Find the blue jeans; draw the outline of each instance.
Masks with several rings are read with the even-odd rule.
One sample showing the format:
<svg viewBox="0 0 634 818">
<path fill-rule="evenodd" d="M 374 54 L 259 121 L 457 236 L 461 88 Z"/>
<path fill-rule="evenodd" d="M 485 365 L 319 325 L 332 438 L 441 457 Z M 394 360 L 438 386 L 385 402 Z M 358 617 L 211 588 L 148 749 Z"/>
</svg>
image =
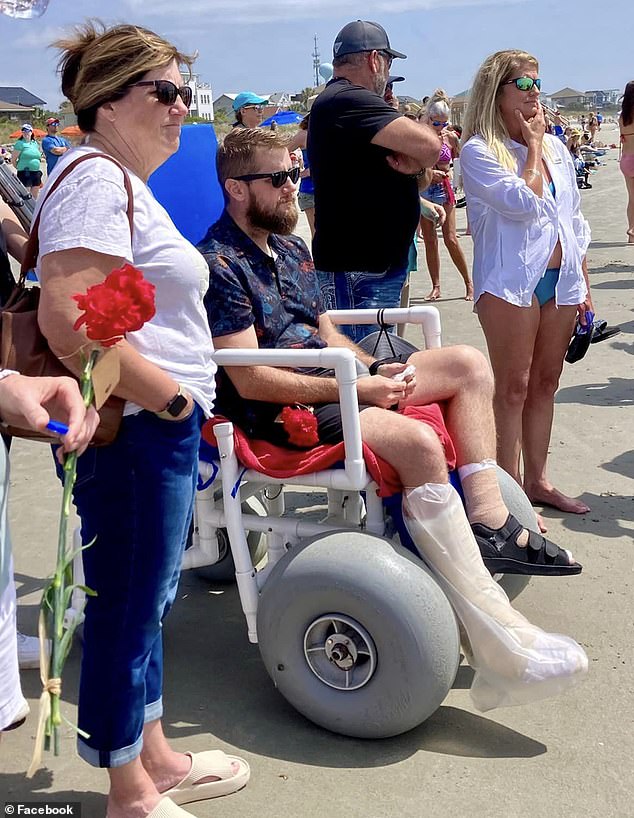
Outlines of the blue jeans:
<svg viewBox="0 0 634 818">
<path fill-rule="evenodd" d="M 119 767 L 141 754 L 143 725 L 162 716 L 162 623 L 174 600 L 180 572 L 181 559 L 191 519 L 197 472 L 202 411 L 197 407 L 190 418 L 181 422 L 166 421 L 147 411 L 124 417 L 117 440 L 109 446 L 89 449 L 79 459 L 74 498 L 81 520 L 83 544 L 94 543 L 83 552 L 86 585 L 99 595 L 88 598 L 84 628 L 84 642 L 81 668 L 78 723 L 90 738 L 78 738 L 79 755 L 95 767 Z"/>
<path fill-rule="evenodd" d="M 374 309 L 399 307 L 400 303 L 401 291 L 406 280 L 408 272 L 406 267 L 394 267 L 382 272 L 335 272 L 317 271 L 323 306 L 326 310 L 335 309 L 349 310 L 354 309 Z M 342 325 L 341 330 L 354 341 L 358 343 L 361 339 L 379 329 L 377 324 L 363 324 L 359 325 Z"/>
</svg>

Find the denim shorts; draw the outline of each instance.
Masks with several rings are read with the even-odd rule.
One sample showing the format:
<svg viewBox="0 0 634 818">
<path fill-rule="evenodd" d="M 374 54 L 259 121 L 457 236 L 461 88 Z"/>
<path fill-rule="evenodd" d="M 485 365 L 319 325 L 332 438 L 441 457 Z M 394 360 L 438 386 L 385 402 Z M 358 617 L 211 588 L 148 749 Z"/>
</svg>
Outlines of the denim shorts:
<svg viewBox="0 0 634 818">
<path fill-rule="evenodd" d="M 420 193 L 421 197 L 435 204 L 442 205 L 447 202 L 447 193 L 442 183 L 436 183 L 431 185 L 426 189 Z"/>
<path fill-rule="evenodd" d="M 300 191 L 298 194 L 298 207 L 302 212 L 308 209 L 315 207 L 315 203 L 314 194 L 302 192 Z"/>
<path fill-rule="evenodd" d="M 401 291 L 408 275 L 407 267 L 394 267 L 381 272 L 339 272 L 317 271 L 323 306 L 325 310 L 338 309 L 344 310 L 394 308 L 400 306 Z M 377 324 L 341 325 L 341 330 L 356 343 L 379 328 Z"/>
<path fill-rule="evenodd" d="M 143 724 L 162 717 L 162 624 L 175 598 L 182 557 L 191 519 L 197 474 L 202 410 L 196 407 L 191 417 L 181 422 L 166 421 L 147 411 L 124 417 L 116 440 L 109 446 L 88 449 L 79 459 L 74 498 L 81 521 L 82 543 L 89 546 L 82 552 L 86 584 L 98 594 L 89 598 L 85 609 L 84 640 L 80 680 L 78 724 L 89 736 L 77 738 L 79 755 L 95 767 L 118 767 L 136 758 L 141 753 Z"/>
</svg>

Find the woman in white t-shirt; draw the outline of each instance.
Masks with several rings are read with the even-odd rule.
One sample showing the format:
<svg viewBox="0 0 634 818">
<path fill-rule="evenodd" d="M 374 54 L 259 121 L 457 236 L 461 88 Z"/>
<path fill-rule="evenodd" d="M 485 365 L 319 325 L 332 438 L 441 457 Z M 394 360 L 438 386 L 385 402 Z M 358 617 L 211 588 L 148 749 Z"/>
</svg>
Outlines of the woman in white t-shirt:
<svg viewBox="0 0 634 818">
<path fill-rule="evenodd" d="M 554 409 L 554 398 L 577 314 L 584 323 L 586 310 L 592 310 L 585 257 L 591 231 L 580 210 L 580 198 L 571 157 L 560 139 L 545 133 L 545 119 L 539 100 L 540 83 L 537 60 L 522 50 L 500 51 L 485 59 L 474 80 L 464 124 L 461 166 L 474 244 L 473 278 L 477 313 L 484 331 L 495 378 L 495 410 L 498 439 L 498 463 L 521 483 L 520 463 L 523 459 L 523 485 L 528 496 L 537 504 L 552 506 L 570 513 L 586 513 L 589 509 L 581 500 L 569 497 L 553 486 L 547 475 L 547 459 Z"/>
<path fill-rule="evenodd" d="M 120 343 L 121 377 L 115 393 L 127 401 L 118 437 L 110 446 L 90 449 L 80 460 L 74 499 L 81 517 L 83 544 L 94 543 L 83 552 L 86 584 L 98 593 L 87 602 L 79 700 L 79 753 L 88 763 L 110 770 L 109 818 L 188 815 L 175 805 L 210 798 L 241 788 L 250 777 L 247 763 L 215 751 L 187 755 L 172 751 L 162 732 L 162 622 L 174 600 L 193 504 L 201 423 L 211 412 L 214 395 L 213 348 L 202 299 L 208 287 L 208 268 L 202 256 L 182 237 L 146 185 L 149 175 L 179 148 L 180 129 L 191 101 L 191 89 L 183 83 L 179 67 L 192 61 L 155 33 L 128 24 L 107 30 L 88 23 L 60 42 L 62 89 L 73 105 L 87 144 L 62 156 L 51 175 L 50 185 L 79 155 L 96 153 L 92 159 L 75 166 L 41 205 L 39 274 L 42 286 L 40 321 L 51 347 L 72 371 L 79 372 L 79 349 L 87 338 L 72 328 L 79 312 L 72 296 L 99 282 L 126 261 L 135 265 L 156 288 L 156 316 Z M 126 193 L 125 174 L 131 183 L 133 204 Z M 132 235 L 126 214 L 131 203 L 133 211 Z M 114 157 L 120 166 L 98 155 Z"/>
</svg>

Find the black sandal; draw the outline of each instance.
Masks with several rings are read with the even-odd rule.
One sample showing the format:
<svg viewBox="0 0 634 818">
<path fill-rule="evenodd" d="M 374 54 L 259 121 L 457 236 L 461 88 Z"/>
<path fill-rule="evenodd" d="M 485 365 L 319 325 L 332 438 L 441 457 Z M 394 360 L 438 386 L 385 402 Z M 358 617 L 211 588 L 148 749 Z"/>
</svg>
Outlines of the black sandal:
<svg viewBox="0 0 634 818">
<path fill-rule="evenodd" d="M 545 576 L 566 576 L 579 574 L 582 570 L 582 565 L 576 562 L 570 564 L 567 552 L 537 533 L 528 529 L 528 544 L 524 547 L 517 545 L 517 539 L 525 529 L 510 513 L 504 525 L 496 530 L 481 523 L 473 523 L 471 527 L 476 539 L 485 565 L 492 574 L 496 573 Z"/>
</svg>

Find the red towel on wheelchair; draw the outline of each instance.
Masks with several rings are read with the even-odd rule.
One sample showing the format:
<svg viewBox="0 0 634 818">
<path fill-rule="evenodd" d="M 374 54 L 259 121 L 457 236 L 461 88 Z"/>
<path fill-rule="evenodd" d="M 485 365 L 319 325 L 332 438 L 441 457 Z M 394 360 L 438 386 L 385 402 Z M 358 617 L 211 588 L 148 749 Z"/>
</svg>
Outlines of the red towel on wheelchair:
<svg viewBox="0 0 634 818">
<path fill-rule="evenodd" d="M 261 440 L 251 440 L 236 426 L 234 433 L 235 450 L 238 460 L 244 467 L 278 478 L 296 476 L 330 468 L 344 459 L 344 444 L 322 444 L 307 450 L 299 450 L 283 448 Z M 418 420 L 430 426 L 436 433 L 444 448 L 448 469 L 453 469 L 456 464 L 456 453 L 445 424 L 439 404 L 431 404 L 426 406 L 412 406 L 398 412 Z M 363 444 L 364 457 L 369 474 L 378 486 L 378 496 L 385 497 L 400 492 L 402 487 L 395 469 L 387 462 L 373 453 L 367 445 Z M 216 446 L 213 428 L 216 424 L 227 421 L 223 416 L 215 416 L 204 424 L 202 432 L 203 439 L 212 446 Z"/>
</svg>

